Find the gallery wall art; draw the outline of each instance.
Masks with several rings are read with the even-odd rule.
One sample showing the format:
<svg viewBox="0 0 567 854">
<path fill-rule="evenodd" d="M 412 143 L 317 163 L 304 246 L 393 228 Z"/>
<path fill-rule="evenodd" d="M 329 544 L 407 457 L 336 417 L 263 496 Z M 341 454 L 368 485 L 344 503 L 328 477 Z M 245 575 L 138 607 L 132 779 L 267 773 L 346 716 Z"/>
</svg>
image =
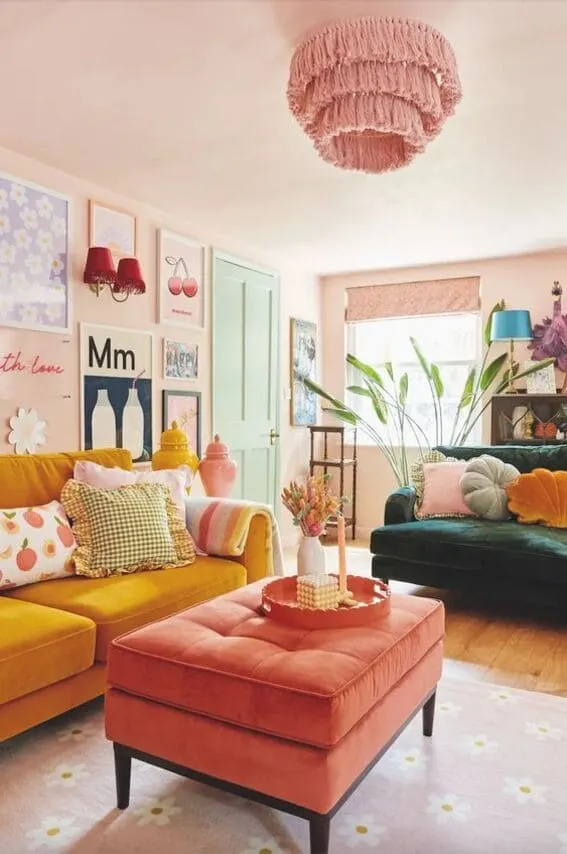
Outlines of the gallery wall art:
<svg viewBox="0 0 567 854">
<path fill-rule="evenodd" d="M 196 380 L 198 377 L 198 345 L 166 339 L 164 339 L 163 358 L 163 374 L 165 379 Z"/>
<path fill-rule="evenodd" d="M 137 219 L 127 211 L 95 201 L 89 200 L 89 245 L 109 248 L 116 262 L 124 257 L 132 257 L 136 255 L 137 245 Z"/>
<path fill-rule="evenodd" d="M 163 390 L 163 409 L 162 430 L 170 429 L 174 420 L 187 436 L 191 449 L 201 456 L 201 413 L 200 408 L 201 396 L 200 392 L 176 390 Z"/>
<path fill-rule="evenodd" d="M 204 283 L 205 249 L 201 244 L 184 236 L 161 228 L 158 232 L 158 245 L 157 249 L 158 265 L 159 322 L 203 330 L 205 325 L 205 306 Z"/>
<path fill-rule="evenodd" d="M 134 462 L 150 461 L 152 453 L 152 387 L 153 341 L 152 333 L 123 328 L 82 323 L 80 329 L 82 404 L 82 447 L 87 450 L 106 447 L 117 447 L 130 449 Z"/>
<path fill-rule="evenodd" d="M 317 380 L 317 325 L 312 322 L 291 318 L 290 338 L 290 376 L 291 394 L 290 417 L 291 425 L 298 426 L 315 424 L 317 419 L 317 402 L 316 395 L 305 387 L 305 379 Z"/>
<path fill-rule="evenodd" d="M 69 199 L 51 190 L 0 174 L 0 326 L 16 327 L 57 333 L 70 331 L 69 239 Z"/>
</svg>

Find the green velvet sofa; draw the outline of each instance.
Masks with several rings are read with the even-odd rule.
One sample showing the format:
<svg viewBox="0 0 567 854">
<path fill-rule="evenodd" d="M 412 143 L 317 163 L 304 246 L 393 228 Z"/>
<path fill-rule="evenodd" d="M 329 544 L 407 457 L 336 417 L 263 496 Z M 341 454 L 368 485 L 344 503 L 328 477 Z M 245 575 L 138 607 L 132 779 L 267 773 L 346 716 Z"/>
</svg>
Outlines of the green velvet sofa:
<svg viewBox="0 0 567 854">
<path fill-rule="evenodd" d="M 459 587 L 511 595 L 527 596 L 532 601 L 554 601 L 567 605 L 567 530 L 546 528 L 540 525 L 523 525 L 514 520 L 499 522 L 470 518 L 416 520 L 414 516 L 415 491 L 408 486 L 397 490 L 388 497 L 385 508 L 385 524 L 371 532 L 372 576 L 443 588 Z M 567 470 L 567 445 L 508 445 L 490 446 L 438 447 L 445 455 L 464 460 L 483 454 L 489 454 L 514 465 L 523 473 L 539 468 L 554 470 Z"/>
</svg>

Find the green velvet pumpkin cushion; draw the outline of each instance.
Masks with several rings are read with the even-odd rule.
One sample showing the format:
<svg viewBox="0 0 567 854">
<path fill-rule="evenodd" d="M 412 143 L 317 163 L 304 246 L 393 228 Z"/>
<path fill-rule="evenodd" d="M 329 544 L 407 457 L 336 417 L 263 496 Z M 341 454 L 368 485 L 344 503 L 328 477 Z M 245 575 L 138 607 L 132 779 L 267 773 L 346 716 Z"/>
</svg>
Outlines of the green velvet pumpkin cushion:
<svg viewBox="0 0 567 854">
<path fill-rule="evenodd" d="M 503 521 L 509 518 L 508 498 L 505 486 L 519 477 L 520 473 L 514 466 L 489 455 L 484 454 L 469 461 L 460 481 L 464 502 L 475 514 L 481 518 L 494 521 Z"/>
</svg>

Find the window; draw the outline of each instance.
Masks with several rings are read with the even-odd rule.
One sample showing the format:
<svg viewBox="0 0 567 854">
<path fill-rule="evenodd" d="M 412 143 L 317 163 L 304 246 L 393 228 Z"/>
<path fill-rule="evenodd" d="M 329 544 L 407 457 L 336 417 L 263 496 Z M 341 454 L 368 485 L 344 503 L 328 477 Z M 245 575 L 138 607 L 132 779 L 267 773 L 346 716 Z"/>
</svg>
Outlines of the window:
<svg viewBox="0 0 567 854">
<path fill-rule="evenodd" d="M 378 370 L 386 383 L 390 384 L 384 364 L 391 361 L 397 384 L 404 373 L 408 374 L 408 413 L 422 429 L 431 445 L 435 445 L 436 435 L 435 415 L 428 383 L 409 338 L 415 338 L 426 359 L 437 364 L 444 386 L 442 402 L 442 443 L 449 444 L 458 403 L 470 370 L 478 361 L 480 334 L 480 316 L 478 312 L 405 317 L 391 317 L 347 324 L 348 351 Z M 358 395 L 349 393 L 345 402 L 373 425 L 379 425 L 380 436 L 396 445 L 391 413 L 387 425 L 380 425 L 369 400 Z M 349 368 L 348 384 L 362 384 L 359 372 Z M 479 420 L 468 441 L 480 441 L 482 424 Z M 417 444 L 408 428 L 406 438 L 407 445 Z"/>
</svg>

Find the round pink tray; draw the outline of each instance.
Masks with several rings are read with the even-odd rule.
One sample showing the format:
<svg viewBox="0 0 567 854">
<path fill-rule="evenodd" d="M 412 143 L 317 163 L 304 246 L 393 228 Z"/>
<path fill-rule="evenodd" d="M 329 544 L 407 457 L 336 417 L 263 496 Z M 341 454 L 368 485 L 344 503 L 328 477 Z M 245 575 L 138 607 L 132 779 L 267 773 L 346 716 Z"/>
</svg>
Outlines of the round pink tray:
<svg viewBox="0 0 567 854">
<path fill-rule="evenodd" d="M 350 574 L 347 578 L 347 588 L 359 604 L 349 607 L 342 606 L 338 609 L 329 610 L 319 609 L 308 609 L 299 607 L 296 600 L 297 575 L 277 579 L 264 586 L 262 594 L 262 606 L 265 614 L 276 620 L 287 624 L 310 629 L 339 628 L 367 625 L 382 618 L 390 613 L 390 588 L 379 580 Z"/>
</svg>

